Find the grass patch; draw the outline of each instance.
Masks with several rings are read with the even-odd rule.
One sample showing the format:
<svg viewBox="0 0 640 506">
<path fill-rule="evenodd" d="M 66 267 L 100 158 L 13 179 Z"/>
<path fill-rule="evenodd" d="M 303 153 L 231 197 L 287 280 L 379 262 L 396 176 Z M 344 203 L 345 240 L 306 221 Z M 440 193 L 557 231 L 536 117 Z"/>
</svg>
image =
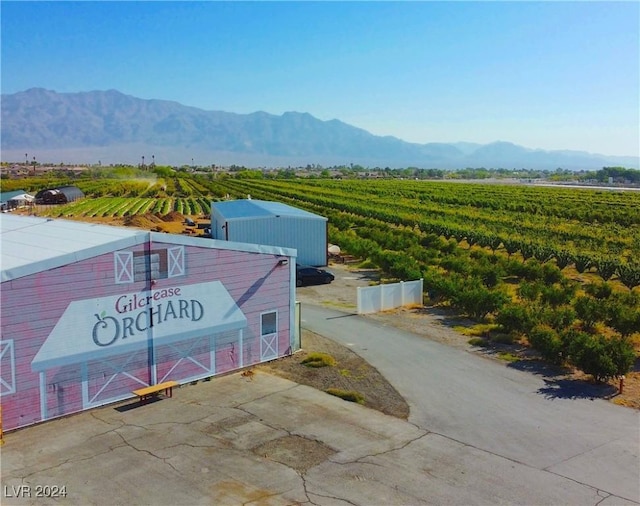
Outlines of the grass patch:
<svg viewBox="0 0 640 506">
<path fill-rule="evenodd" d="M 453 326 L 453 330 L 454 330 L 459 333 L 466 336 L 476 336 L 481 335 L 474 331 L 473 327 L 469 327 L 460 325 L 455 325 L 457 326 Z"/>
<path fill-rule="evenodd" d="M 504 344 L 512 344 L 515 342 L 515 338 L 512 335 L 504 333 L 496 333 L 491 336 L 491 340 L 493 343 Z"/>
<path fill-rule="evenodd" d="M 454 330 L 464 335 L 469 336 L 480 337 L 488 335 L 489 333 L 497 328 L 497 324 L 491 323 L 480 323 L 470 326 L 466 326 L 460 325 L 452 327 Z"/>
<path fill-rule="evenodd" d="M 302 364 L 308 367 L 321 368 L 319 367 L 335 366 L 337 363 L 334 357 L 328 354 L 319 352 L 313 352 L 308 354 L 308 356 L 301 361 L 301 365 Z"/>
<path fill-rule="evenodd" d="M 334 388 L 330 388 L 325 391 L 329 394 L 350 402 L 353 402 L 364 405 L 365 401 L 364 396 L 358 392 L 354 391 L 348 391 L 340 389 Z"/>
<path fill-rule="evenodd" d="M 485 339 L 477 337 L 475 337 L 468 340 L 468 344 L 472 345 L 473 346 L 486 347 L 490 346 L 490 342 Z"/>
<path fill-rule="evenodd" d="M 322 305 L 336 307 L 336 308 L 347 309 L 351 310 L 356 308 L 358 307 L 354 304 L 346 302 L 338 302 L 334 300 L 323 300 L 321 303 Z"/>
<path fill-rule="evenodd" d="M 372 260 L 368 259 L 366 259 L 356 266 L 360 269 L 377 269 L 378 267 Z"/>
<path fill-rule="evenodd" d="M 498 352 L 497 357 L 501 360 L 503 360 L 508 362 L 512 362 L 519 361 L 520 357 L 508 352 Z"/>
</svg>

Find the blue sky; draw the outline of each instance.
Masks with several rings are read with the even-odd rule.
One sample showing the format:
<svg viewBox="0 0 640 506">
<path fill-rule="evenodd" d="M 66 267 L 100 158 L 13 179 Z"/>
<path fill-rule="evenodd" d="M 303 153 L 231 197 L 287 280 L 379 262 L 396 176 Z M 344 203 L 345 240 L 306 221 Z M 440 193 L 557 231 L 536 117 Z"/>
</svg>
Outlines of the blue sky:
<svg viewBox="0 0 640 506">
<path fill-rule="evenodd" d="M 140 98 L 165 99 L 208 110 L 248 113 L 260 110 L 279 115 L 287 111 L 307 112 L 324 121 L 336 118 L 379 135 L 392 135 L 411 142 L 478 142 L 509 141 L 531 148 L 580 150 L 611 155 L 640 155 L 640 4 L 636 2 L 224 2 L 0 2 L 2 93 L 12 93 L 36 87 L 65 92 L 115 89 Z"/>
</svg>

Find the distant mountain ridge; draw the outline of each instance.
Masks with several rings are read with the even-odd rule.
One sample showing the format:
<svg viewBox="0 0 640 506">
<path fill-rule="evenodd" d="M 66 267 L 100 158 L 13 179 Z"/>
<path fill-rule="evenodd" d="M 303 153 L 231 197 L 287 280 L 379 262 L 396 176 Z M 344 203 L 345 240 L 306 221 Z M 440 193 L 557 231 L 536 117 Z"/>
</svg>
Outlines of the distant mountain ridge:
<svg viewBox="0 0 640 506">
<path fill-rule="evenodd" d="M 1 96 L 1 144 L 3 161 L 21 161 L 26 153 L 32 153 L 39 161 L 77 163 L 139 163 L 142 155 L 161 164 L 181 165 L 193 162 L 200 165 L 237 163 L 252 166 L 272 166 L 318 164 L 328 165 L 356 163 L 366 166 L 413 167 L 451 169 L 473 167 L 556 169 L 598 169 L 608 165 L 619 165 L 631 168 L 640 168 L 640 157 L 598 155 L 582 152 L 532 150 L 505 141 L 483 145 L 465 142 L 453 143 L 410 143 L 391 136 L 378 136 L 338 120 L 322 121 L 307 113 L 287 112 L 279 116 L 263 112 L 242 114 L 220 111 L 207 111 L 170 101 L 141 99 L 123 94 L 115 90 L 72 93 L 60 93 L 39 88 Z"/>
</svg>

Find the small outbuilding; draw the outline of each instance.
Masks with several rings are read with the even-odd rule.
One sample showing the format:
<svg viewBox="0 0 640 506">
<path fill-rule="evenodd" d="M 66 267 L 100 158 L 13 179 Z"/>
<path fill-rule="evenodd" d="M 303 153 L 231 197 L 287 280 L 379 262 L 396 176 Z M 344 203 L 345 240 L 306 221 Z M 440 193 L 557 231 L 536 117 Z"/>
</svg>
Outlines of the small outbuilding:
<svg viewBox="0 0 640 506">
<path fill-rule="evenodd" d="M 7 211 L 19 208 L 28 206 L 33 204 L 35 197 L 21 190 L 16 191 L 0 193 L 0 207 L 2 211 Z"/>
<path fill-rule="evenodd" d="M 278 202 L 247 199 L 240 200 L 212 202 L 212 213 L 211 234 L 214 239 L 276 246 L 297 249 L 297 263 L 313 266 L 324 266 L 328 264 L 327 218 Z"/>
<path fill-rule="evenodd" d="M 74 186 L 66 186 L 64 187 L 52 188 L 39 191 L 35 196 L 36 204 L 64 204 L 73 202 L 85 196 L 83 192 L 78 188 Z"/>
</svg>

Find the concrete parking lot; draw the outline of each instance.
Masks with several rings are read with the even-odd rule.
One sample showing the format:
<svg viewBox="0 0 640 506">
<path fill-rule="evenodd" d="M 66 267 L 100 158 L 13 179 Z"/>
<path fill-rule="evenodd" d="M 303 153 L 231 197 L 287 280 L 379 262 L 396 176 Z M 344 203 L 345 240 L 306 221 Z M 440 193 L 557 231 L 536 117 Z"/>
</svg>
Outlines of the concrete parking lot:
<svg viewBox="0 0 640 506">
<path fill-rule="evenodd" d="M 176 388 L 172 397 L 141 405 L 136 401 L 128 401 L 5 434 L 5 444 L 1 447 L 2 479 L 2 504 L 67 504 L 86 505 L 141 504 L 168 505 L 311 504 L 326 505 L 349 504 L 372 505 L 427 504 L 550 504 L 603 505 L 633 503 L 563 477 L 470 446 L 412 424 L 259 371 L 249 378 L 241 373 Z"/>
</svg>

